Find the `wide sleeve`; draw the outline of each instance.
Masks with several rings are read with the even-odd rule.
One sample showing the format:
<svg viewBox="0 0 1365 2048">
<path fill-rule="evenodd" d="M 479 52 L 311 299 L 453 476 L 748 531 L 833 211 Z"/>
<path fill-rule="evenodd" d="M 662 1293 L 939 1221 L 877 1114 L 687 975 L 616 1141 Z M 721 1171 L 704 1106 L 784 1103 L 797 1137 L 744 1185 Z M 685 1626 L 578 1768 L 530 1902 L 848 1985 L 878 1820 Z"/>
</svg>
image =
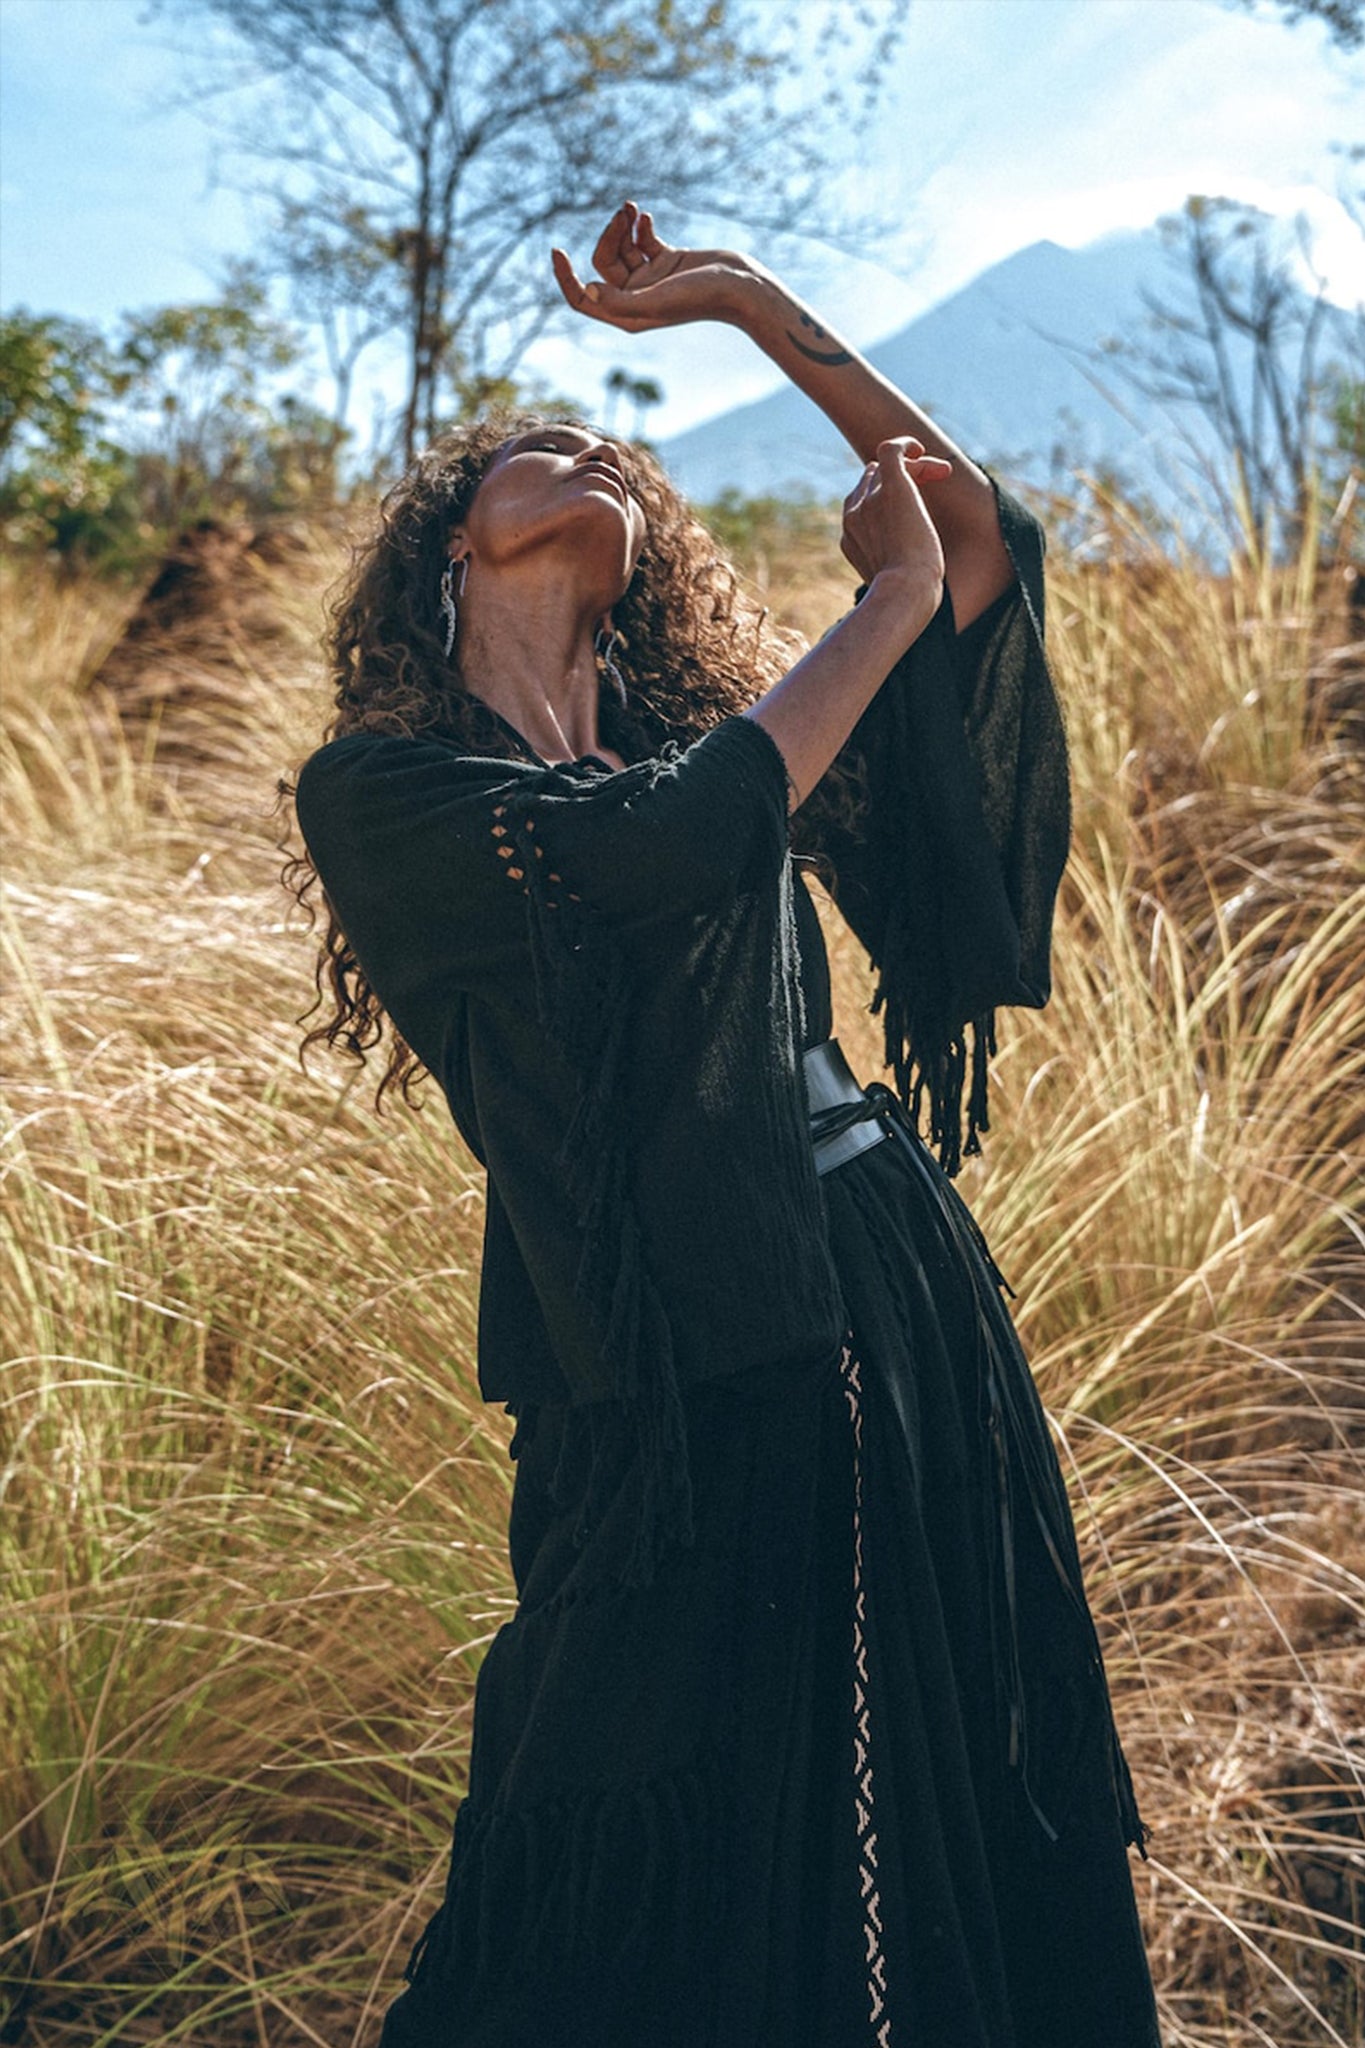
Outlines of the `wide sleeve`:
<svg viewBox="0 0 1365 2048">
<path fill-rule="evenodd" d="M 983 619 L 958 636 L 947 598 L 929 628 L 891 673 L 835 764 L 795 820 L 796 847 L 816 858 L 841 912 L 866 948 L 878 975 L 873 1007 L 883 1013 L 887 1059 L 904 1100 L 917 1112 L 928 1097 L 932 1138 L 950 1173 L 988 1127 L 987 1060 L 994 1047 L 995 1011 L 1005 1005 L 1039 1008 L 1049 999 L 1052 911 L 1069 843 L 1069 779 L 1063 723 L 1044 649 L 1043 533 L 1037 521 L 1008 493 L 996 486 L 1001 528 L 1018 580 Z"/>
<path fill-rule="evenodd" d="M 476 989 L 496 983 L 554 912 L 573 925 L 580 945 L 587 928 L 619 939 L 669 917 L 690 915 L 773 876 L 786 851 L 786 779 L 780 752 L 755 721 L 732 717 L 685 749 L 674 748 L 612 775 L 467 755 L 443 739 L 363 733 L 346 736 L 319 750 L 301 769 L 296 800 L 300 828 L 330 900 L 368 976 L 385 1000 L 415 942 L 429 974 L 439 963 L 452 988 Z"/>
<path fill-rule="evenodd" d="M 673 952 L 667 921 L 732 920 L 744 900 L 754 921 L 780 900 L 787 853 L 787 780 L 782 756 L 762 727 L 741 716 L 724 721 L 690 746 L 613 773 L 478 759 L 436 740 L 358 734 L 333 742 L 305 765 L 296 793 L 300 825 L 325 889 L 363 971 L 396 1025 L 426 1061 L 466 994 L 522 1007 L 531 990 L 542 1041 L 568 1070 L 568 1089 L 552 1160 L 546 1163 L 571 1202 L 580 1242 L 574 1292 L 594 1342 L 595 1358 L 570 1376 L 576 1398 L 615 1398 L 636 1438 L 641 1475 L 639 1524 L 625 1576 L 647 1580 L 661 1545 L 691 1540 L 691 1500 L 685 1423 L 670 1318 L 655 1280 L 640 1211 L 627 1081 L 643 953 L 667 962 Z M 641 946 L 646 931 L 665 943 Z"/>
</svg>

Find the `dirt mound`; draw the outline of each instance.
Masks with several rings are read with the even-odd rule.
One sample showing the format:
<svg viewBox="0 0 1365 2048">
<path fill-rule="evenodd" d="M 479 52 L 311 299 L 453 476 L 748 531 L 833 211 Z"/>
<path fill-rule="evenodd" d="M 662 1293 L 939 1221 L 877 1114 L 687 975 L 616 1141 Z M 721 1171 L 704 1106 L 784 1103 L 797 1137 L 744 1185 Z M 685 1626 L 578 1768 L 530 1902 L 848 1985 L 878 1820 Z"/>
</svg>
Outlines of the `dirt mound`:
<svg viewBox="0 0 1365 2048">
<path fill-rule="evenodd" d="M 300 605 L 300 591 L 308 590 L 315 550 L 308 533 L 292 527 L 253 528 L 206 519 L 183 532 L 172 546 L 121 633 L 88 678 L 90 690 L 110 694 L 126 732 L 156 723 L 158 758 L 218 762 L 238 758 L 259 724 L 262 692 L 315 657 L 321 614 Z"/>
</svg>

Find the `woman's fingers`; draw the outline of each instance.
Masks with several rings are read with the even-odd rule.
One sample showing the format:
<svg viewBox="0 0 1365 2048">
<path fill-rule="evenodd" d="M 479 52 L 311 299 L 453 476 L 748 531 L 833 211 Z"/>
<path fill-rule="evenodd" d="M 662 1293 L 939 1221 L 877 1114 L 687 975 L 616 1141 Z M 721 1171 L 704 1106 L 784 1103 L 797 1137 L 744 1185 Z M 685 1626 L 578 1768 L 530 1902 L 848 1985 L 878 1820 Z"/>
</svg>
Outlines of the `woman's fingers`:
<svg viewBox="0 0 1365 2048">
<path fill-rule="evenodd" d="M 953 473 L 949 461 L 924 454 L 922 442 L 908 436 L 882 443 L 845 502 L 840 548 L 864 580 L 870 580 L 881 568 L 915 559 L 931 558 L 942 561 L 938 534 L 920 492 L 920 486 L 930 487 Z"/>
<path fill-rule="evenodd" d="M 610 218 L 599 237 L 592 254 L 592 266 L 604 277 L 616 284 L 624 283 L 629 273 L 626 251 L 632 247 L 632 235 L 638 211 L 633 202 L 625 201 Z"/>
<path fill-rule="evenodd" d="M 583 303 L 587 293 L 587 288 L 577 275 L 570 259 L 562 249 L 555 247 L 551 250 L 552 268 L 557 282 L 567 302 L 576 310 L 585 310 Z"/>
<path fill-rule="evenodd" d="M 641 211 L 633 201 L 626 200 L 614 213 L 599 237 L 592 256 L 592 265 L 605 280 L 619 288 L 624 288 L 637 273 L 651 263 L 672 253 L 657 235 L 651 214 Z"/>
<path fill-rule="evenodd" d="M 951 464 L 942 458 L 927 456 L 923 441 L 911 436 L 893 438 L 878 445 L 876 461 L 878 466 L 888 471 L 895 470 L 904 475 L 924 476 L 927 480 L 940 475 L 951 474 Z"/>
<path fill-rule="evenodd" d="M 591 280 L 585 283 L 579 278 L 567 254 L 556 247 L 551 252 L 552 267 L 564 298 L 574 310 L 585 316 L 626 331 L 637 332 L 668 322 L 641 314 L 639 295 L 605 281 Z"/>
<path fill-rule="evenodd" d="M 635 233 L 636 241 L 646 258 L 652 260 L 668 252 L 668 246 L 662 242 L 656 232 L 652 214 L 646 210 L 639 213 Z"/>
<path fill-rule="evenodd" d="M 594 317 L 610 318 L 607 308 L 622 296 L 618 288 L 593 280 L 585 282 L 579 278 L 567 253 L 558 247 L 551 249 L 552 268 L 565 298 L 574 309 Z"/>
<path fill-rule="evenodd" d="M 952 464 L 945 459 L 925 455 L 921 441 L 908 439 L 880 444 L 877 456 L 868 462 L 853 490 L 845 500 L 846 509 L 864 501 L 870 492 L 878 487 L 885 476 L 893 475 L 916 482 L 932 483 L 952 475 Z"/>
<path fill-rule="evenodd" d="M 738 280 L 750 270 L 745 259 L 729 251 L 678 249 L 659 238 L 651 216 L 628 200 L 619 207 L 598 239 L 592 259 L 600 281 L 582 282 L 563 249 L 551 250 L 554 272 L 565 299 L 576 311 L 627 332 L 636 332 L 705 320 L 734 320 Z"/>
<path fill-rule="evenodd" d="M 565 299 L 576 311 L 625 331 L 635 332 L 711 319 L 726 319 L 733 294 L 734 273 L 723 253 L 714 256 L 674 251 L 661 244 L 658 258 L 643 258 L 634 272 L 612 260 L 600 281 L 582 282 L 563 249 L 551 250 L 553 270 Z"/>
<path fill-rule="evenodd" d="M 945 459 L 927 456 L 908 457 L 897 454 L 886 458 L 879 458 L 869 466 L 871 473 L 870 484 L 871 488 L 890 487 L 931 485 L 952 476 L 952 464 Z"/>
<path fill-rule="evenodd" d="M 952 475 L 952 464 L 949 460 L 925 455 L 915 458 L 903 458 L 899 463 L 891 465 L 892 471 L 917 485 L 940 481 Z"/>
<path fill-rule="evenodd" d="M 664 242 L 658 235 L 651 214 L 640 209 L 634 201 L 626 200 L 613 214 L 599 237 L 592 254 L 592 266 L 605 281 L 619 289 L 651 282 L 657 277 L 668 275 L 676 267 L 682 253 Z"/>
<path fill-rule="evenodd" d="M 845 517 L 860 504 L 874 483 L 877 473 L 877 464 L 874 459 L 866 464 L 858 480 L 844 501 L 844 511 Z"/>
</svg>

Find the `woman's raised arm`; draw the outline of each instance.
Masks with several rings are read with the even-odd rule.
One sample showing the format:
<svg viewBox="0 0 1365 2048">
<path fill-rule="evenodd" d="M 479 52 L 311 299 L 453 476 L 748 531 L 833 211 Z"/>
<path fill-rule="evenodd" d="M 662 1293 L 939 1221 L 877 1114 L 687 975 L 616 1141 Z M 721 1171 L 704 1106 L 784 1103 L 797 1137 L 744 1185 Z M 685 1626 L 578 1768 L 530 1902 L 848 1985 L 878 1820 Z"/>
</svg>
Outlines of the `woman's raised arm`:
<svg viewBox="0 0 1365 2048">
<path fill-rule="evenodd" d="M 912 437 L 928 455 L 950 461 L 953 474 L 934 484 L 933 513 L 942 543 L 947 581 L 959 630 L 971 623 L 1015 578 L 1002 538 L 990 481 L 923 411 L 878 372 L 760 264 L 729 250 L 678 250 L 659 239 L 650 215 L 627 201 L 610 220 L 593 253 L 597 279 L 582 284 L 564 252 L 553 251 L 554 272 L 568 302 L 585 315 L 630 332 L 711 319 L 740 327 L 824 412 L 864 463 L 870 461 L 884 441 Z M 858 560 L 845 543 L 856 568 L 870 581 L 871 565 Z"/>
</svg>

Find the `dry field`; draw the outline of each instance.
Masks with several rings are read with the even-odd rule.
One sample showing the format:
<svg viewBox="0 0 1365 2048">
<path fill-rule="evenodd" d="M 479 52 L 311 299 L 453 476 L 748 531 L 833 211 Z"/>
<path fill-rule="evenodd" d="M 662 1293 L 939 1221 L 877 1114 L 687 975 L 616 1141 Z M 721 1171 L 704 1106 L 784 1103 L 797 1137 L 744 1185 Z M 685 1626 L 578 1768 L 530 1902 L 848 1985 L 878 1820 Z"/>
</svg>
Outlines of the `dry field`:
<svg viewBox="0 0 1365 2048">
<path fill-rule="evenodd" d="M 185 2042 L 235 2048 L 365 2044 L 441 1881 L 480 1653 L 508 1611 L 505 1429 L 474 1392 L 474 1286 L 482 1195 L 439 1104 L 375 1114 L 370 1081 L 322 1058 L 300 1073 L 294 1020 L 310 994 L 311 941 L 278 887 L 274 781 L 312 746 L 326 709 L 313 642 L 336 542 L 287 534 L 247 550 L 230 534 L 207 541 L 127 631 L 131 600 L 12 564 L 4 576 L 5 1056 L 0 1722 L 0 2040 L 37 2048 Z M 1119 524 L 1107 566 L 1054 565 L 1051 641 L 1069 705 L 1078 805 L 1049 1010 L 1005 1024 L 989 1152 L 963 1178 L 1005 1270 L 1061 1445 L 1124 1733 L 1154 1840 L 1137 1876 L 1170 2048 L 1355 2048 L 1365 2032 L 1365 1248 L 1359 1199 L 1365 1132 L 1365 647 L 1311 547 L 1290 571 L 1246 564 L 1230 582 L 1170 563 Z M 832 548 L 807 535 L 798 554 L 757 549 L 751 565 L 776 613 L 818 631 L 846 600 Z M 861 961 L 835 939 L 843 1039 L 866 1071 L 876 1058 Z"/>
</svg>

